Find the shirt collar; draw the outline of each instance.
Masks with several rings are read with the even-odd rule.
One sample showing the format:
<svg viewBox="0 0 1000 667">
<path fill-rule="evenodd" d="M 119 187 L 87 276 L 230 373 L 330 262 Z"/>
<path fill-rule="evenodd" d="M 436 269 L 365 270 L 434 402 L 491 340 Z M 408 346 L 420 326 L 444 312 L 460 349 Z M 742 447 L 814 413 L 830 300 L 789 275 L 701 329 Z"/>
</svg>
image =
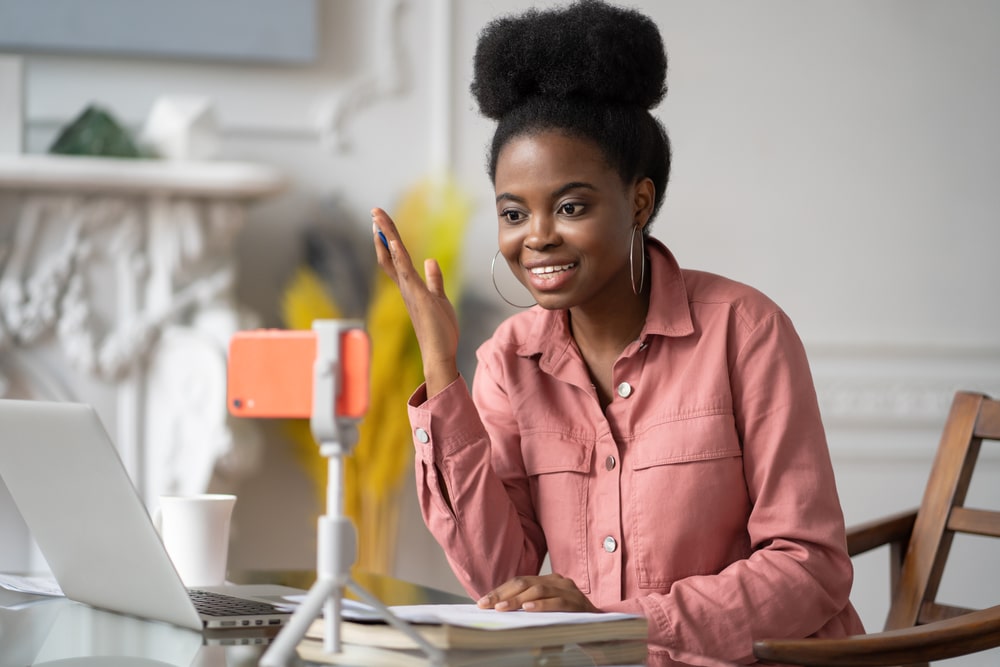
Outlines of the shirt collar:
<svg viewBox="0 0 1000 667">
<path fill-rule="evenodd" d="M 645 324 L 640 335 L 641 340 L 650 334 L 677 337 L 693 334 L 694 329 L 687 292 L 682 271 L 672 253 L 657 239 L 646 236 L 645 241 L 648 261 L 647 272 L 650 283 L 650 303 Z M 545 365 L 555 365 L 563 357 L 571 343 L 567 310 L 545 310 L 535 305 L 534 309 L 537 313 L 530 334 L 518 348 L 518 354 L 527 357 L 540 354 Z"/>
<path fill-rule="evenodd" d="M 650 305 L 643 334 L 654 334 L 677 337 L 686 336 L 694 333 L 694 329 L 687 290 L 682 271 L 673 255 L 663 243 L 654 238 L 646 237 L 646 243 L 651 283 Z"/>
</svg>

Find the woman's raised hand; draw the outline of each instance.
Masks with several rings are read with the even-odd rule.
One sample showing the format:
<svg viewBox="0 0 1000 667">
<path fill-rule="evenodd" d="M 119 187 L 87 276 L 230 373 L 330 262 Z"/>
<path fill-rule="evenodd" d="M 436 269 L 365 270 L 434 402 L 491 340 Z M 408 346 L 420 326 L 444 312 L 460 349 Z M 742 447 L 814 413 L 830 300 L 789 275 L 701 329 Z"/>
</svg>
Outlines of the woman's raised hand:
<svg viewBox="0 0 1000 667">
<path fill-rule="evenodd" d="M 459 328 L 455 310 L 445 294 L 443 277 L 436 259 L 426 259 L 424 263 L 425 282 L 417 272 L 392 220 L 384 210 L 376 208 L 371 211 L 373 223 L 373 237 L 378 263 L 399 289 L 413 325 L 421 352 L 428 398 L 441 391 L 458 377 L 457 356 Z M 380 236 L 379 232 L 384 236 L 385 244 Z"/>
</svg>

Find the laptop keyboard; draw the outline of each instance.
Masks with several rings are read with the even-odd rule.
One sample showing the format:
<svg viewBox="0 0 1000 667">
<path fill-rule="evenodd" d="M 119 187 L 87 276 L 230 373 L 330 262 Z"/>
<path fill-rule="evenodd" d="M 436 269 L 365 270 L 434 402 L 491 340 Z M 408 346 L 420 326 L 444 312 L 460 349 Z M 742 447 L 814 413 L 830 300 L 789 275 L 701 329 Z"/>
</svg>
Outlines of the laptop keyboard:
<svg viewBox="0 0 1000 667">
<path fill-rule="evenodd" d="M 271 604 L 239 598 L 219 593 L 192 589 L 187 592 L 199 613 L 210 616 L 243 616 L 252 615 L 283 614 L 287 612 Z"/>
</svg>

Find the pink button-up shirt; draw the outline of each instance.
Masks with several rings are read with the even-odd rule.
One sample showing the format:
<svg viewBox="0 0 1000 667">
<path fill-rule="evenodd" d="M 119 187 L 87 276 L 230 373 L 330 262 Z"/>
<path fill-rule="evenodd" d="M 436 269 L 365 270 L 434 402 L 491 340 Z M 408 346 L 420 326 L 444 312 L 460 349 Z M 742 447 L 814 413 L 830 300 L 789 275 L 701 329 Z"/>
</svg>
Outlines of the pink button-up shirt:
<svg viewBox="0 0 1000 667">
<path fill-rule="evenodd" d="M 442 546 L 458 578 L 474 598 L 514 576 L 537 574 L 547 553 L 554 572 L 568 576 L 599 609 L 644 614 L 650 621 L 650 664 L 728 665 L 753 662 L 752 640 L 767 637 L 843 636 L 864 631 L 848 599 L 854 571 L 846 551 L 843 517 L 807 359 L 790 319 L 770 300 L 752 288 L 712 274 L 680 269 L 668 249 L 649 239 L 651 287 L 649 314 L 639 338 L 627 346 L 613 366 L 615 398 L 603 412 L 568 325 L 567 312 L 534 308 L 509 318 L 480 349 L 472 396 L 461 378 L 428 401 L 423 386 L 410 399 L 419 500 L 427 526 Z"/>
</svg>

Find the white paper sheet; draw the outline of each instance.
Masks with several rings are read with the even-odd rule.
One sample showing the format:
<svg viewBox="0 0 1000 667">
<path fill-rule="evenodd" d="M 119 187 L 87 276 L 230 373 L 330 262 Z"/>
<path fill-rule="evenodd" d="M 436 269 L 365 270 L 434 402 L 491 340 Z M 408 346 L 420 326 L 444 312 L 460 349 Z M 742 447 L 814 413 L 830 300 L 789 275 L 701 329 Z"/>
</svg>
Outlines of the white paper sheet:
<svg viewBox="0 0 1000 667">
<path fill-rule="evenodd" d="M 63 592 L 53 577 L 47 576 L 22 576 L 6 574 L 0 574 L 0 586 L 9 590 L 27 593 L 54 596 L 63 596 Z"/>
<path fill-rule="evenodd" d="M 551 612 L 499 611 L 479 608 L 474 604 L 428 604 L 424 605 L 406 605 L 389 607 L 393 612 L 402 619 L 415 623 L 447 624 L 454 626 L 484 629 L 498 629 L 601 622 L 632 618 L 633 615 L 621 613 Z M 349 618 L 346 608 L 343 618 Z"/>
</svg>

